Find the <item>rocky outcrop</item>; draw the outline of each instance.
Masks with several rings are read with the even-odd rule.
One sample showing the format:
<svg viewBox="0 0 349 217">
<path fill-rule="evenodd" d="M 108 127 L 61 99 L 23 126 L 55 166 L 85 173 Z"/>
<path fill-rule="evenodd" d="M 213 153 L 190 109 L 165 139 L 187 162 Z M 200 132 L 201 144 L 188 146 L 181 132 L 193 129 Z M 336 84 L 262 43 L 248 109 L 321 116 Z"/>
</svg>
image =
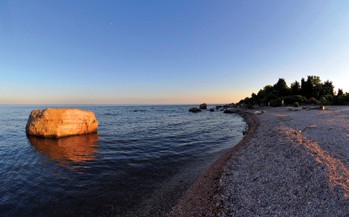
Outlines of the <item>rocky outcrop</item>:
<svg viewBox="0 0 349 217">
<path fill-rule="evenodd" d="M 199 108 L 202 109 L 206 110 L 207 108 L 207 104 L 205 103 L 201 104 L 200 104 Z"/>
<path fill-rule="evenodd" d="M 69 136 L 85 134 L 97 132 L 98 122 L 93 112 L 79 109 L 67 108 L 50 108 L 42 110 L 33 110 L 30 115 L 26 127 L 26 131 L 27 135 L 34 136 L 49 138 L 57 138 Z"/>
<path fill-rule="evenodd" d="M 194 107 L 192 108 L 191 109 L 190 107 L 189 112 L 198 113 L 196 112 L 201 112 L 201 109 Z"/>
</svg>

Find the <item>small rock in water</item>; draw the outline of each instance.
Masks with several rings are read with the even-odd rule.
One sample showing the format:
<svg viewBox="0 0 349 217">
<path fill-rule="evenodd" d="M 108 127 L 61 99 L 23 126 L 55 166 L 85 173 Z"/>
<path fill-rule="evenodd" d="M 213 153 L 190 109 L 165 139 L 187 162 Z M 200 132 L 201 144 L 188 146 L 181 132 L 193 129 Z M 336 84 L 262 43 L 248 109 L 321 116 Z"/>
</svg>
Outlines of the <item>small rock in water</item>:
<svg viewBox="0 0 349 217">
<path fill-rule="evenodd" d="M 199 108 L 202 109 L 206 110 L 207 108 L 207 104 L 205 103 L 201 104 L 200 104 Z"/>
<path fill-rule="evenodd" d="M 223 111 L 225 112 L 223 113 L 236 113 L 240 110 L 236 109 L 227 109 Z"/>
<path fill-rule="evenodd" d="M 189 112 L 198 113 L 196 112 L 201 112 L 201 109 L 194 107 L 192 108 L 191 109 L 190 107 Z"/>
</svg>

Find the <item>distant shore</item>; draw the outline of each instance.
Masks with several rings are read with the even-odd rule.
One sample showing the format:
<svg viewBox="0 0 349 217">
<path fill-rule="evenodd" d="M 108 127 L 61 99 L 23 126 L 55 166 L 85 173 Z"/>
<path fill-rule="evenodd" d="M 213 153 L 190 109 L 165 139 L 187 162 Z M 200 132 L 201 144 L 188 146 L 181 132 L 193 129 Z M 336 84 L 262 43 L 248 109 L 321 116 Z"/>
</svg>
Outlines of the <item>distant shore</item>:
<svg viewBox="0 0 349 217">
<path fill-rule="evenodd" d="M 308 110 L 293 111 L 286 107 L 261 109 L 265 112 L 255 116 L 251 114 L 254 110 L 243 112 L 241 114 L 249 125 L 249 130 L 241 142 L 221 157 L 192 185 L 172 211 L 169 216 L 268 216 L 272 215 L 317 216 L 345 216 L 349 209 L 349 174 L 348 170 L 349 148 L 349 106 L 341 106 L 337 107 L 329 107 L 326 111 Z"/>
</svg>

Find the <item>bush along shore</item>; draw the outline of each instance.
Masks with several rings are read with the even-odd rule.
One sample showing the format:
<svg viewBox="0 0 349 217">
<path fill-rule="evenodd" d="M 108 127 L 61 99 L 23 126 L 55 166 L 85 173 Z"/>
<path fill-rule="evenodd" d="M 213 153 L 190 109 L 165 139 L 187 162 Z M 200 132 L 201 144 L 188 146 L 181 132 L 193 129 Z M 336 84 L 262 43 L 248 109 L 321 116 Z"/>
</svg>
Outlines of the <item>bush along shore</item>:
<svg viewBox="0 0 349 217">
<path fill-rule="evenodd" d="M 284 78 L 280 78 L 275 85 L 267 85 L 262 89 L 259 90 L 257 94 L 252 93 L 251 96 L 241 100 L 237 104 L 232 103 L 223 105 L 219 105 L 209 108 L 205 102 L 197 107 L 192 107 L 188 111 L 196 113 L 204 110 L 215 111 L 223 111 L 226 113 L 235 113 L 241 108 L 253 109 L 263 107 L 272 107 L 291 106 L 295 107 L 306 106 L 305 109 L 309 108 L 314 109 L 308 106 L 317 106 L 321 109 L 329 105 L 349 105 L 349 93 L 345 93 L 339 88 L 336 92 L 332 82 L 328 80 L 324 82 L 322 82 L 319 76 L 308 76 L 307 79 L 302 78 L 300 82 L 296 81 L 292 83 L 289 88 Z"/>
<path fill-rule="evenodd" d="M 286 83 L 285 79 L 280 78 L 276 84 L 272 85 L 267 85 L 257 93 L 252 93 L 251 97 L 247 97 L 239 102 L 238 105 L 243 106 L 250 108 L 257 106 L 273 106 L 275 107 L 289 105 L 295 106 L 300 105 L 349 105 L 349 93 L 344 93 L 342 89 L 338 89 L 337 92 L 334 90 L 334 86 L 332 82 L 328 80 L 324 82 L 322 82 L 319 76 L 308 76 L 306 80 L 303 77 L 300 82 L 296 81 L 292 83 L 290 87 Z"/>
</svg>

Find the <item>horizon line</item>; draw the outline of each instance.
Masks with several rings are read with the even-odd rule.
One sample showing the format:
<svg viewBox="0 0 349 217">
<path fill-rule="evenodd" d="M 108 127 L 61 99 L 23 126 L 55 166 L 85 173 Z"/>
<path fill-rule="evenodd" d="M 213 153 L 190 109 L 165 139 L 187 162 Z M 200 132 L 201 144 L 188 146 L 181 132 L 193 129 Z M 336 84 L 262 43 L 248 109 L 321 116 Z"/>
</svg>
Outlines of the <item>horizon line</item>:
<svg viewBox="0 0 349 217">
<path fill-rule="evenodd" d="M 169 104 L 163 103 L 129 103 L 125 104 L 121 103 L 107 103 L 103 104 L 99 103 L 23 103 L 25 104 L 17 103 L 0 103 L 0 106 L 24 106 L 43 105 L 51 105 L 55 106 L 62 105 L 84 106 L 151 106 L 170 105 L 199 105 L 204 103 L 206 102 L 201 102 L 203 103 L 167 103 Z M 232 102 L 230 103 L 205 103 L 208 105 L 222 105 L 231 104 Z"/>
</svg>

